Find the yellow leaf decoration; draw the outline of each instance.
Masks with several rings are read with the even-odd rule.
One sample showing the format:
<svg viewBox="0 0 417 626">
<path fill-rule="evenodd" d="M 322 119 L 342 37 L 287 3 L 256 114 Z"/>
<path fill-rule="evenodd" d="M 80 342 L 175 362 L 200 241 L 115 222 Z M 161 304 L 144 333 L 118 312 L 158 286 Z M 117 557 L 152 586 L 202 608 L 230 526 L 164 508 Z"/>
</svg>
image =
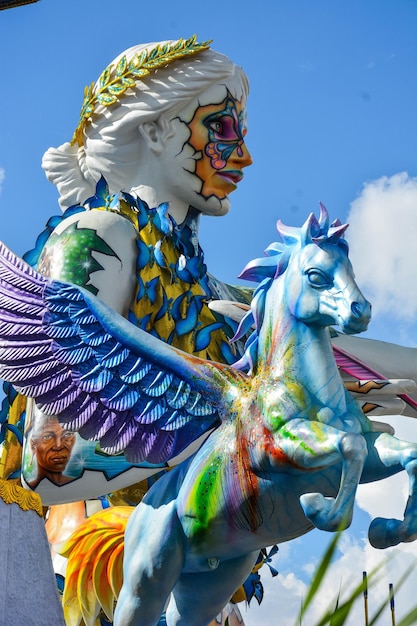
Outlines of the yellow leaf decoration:
<svg viewBox="0 0 417 626">
<path fill-rule="evenodd" d="M 107 84 L 109 81 L 109 79 L 111 71 L 111 65 L 104 70 L 100 76 L 99 81 L 100 87 L 104 88 Z"/>
<path fill-rule="evenodd" d="M 98 102 L 103 106 L 109 106 L 117 101 L 117 97 L 113 95 L 106 93 L 102 94 L 99 94 L 97 98 Z"/>
<path fill-rule="evenodd" d="M 122 84 L 125 85 L 127 86 L 125 87 L 133 87 L 135 86 L 135 82 L 132 78 L 128 77 L 122 77 Z"/>
<path fill-rule="evenodd" d="M 113 95 L 117 96 L 123 94 L 126 90 L 129 87 L 121 83 L 113 85 L 109 85 L 109 92 Z"/>
<path fill-rule="evenodd" d="M 123 56 L 118 63 L 116 67 L 116 75 L 119 76 L 123 76 L 124 72 L 126 71 L 127 61 L 125 56 Z"/>
<path fill-rule="evenodd" d="M 125 56 L 121 57 L 116 66 L 110 64 L 100 75 L 97 86 L 93 83 L 84 89 L 84 99 L 77 128 L 74 133 L 71 144 L 77 144 L 81 147 L 84 143 L 84 128 L 90 121 L 96 110 L 97 105 L 110 106 L 119 100 L 128 89 L 135 87 L 135 80 L 163 67 L 176 60 L 186 56 L 193 55 L 209 48 L 211 41 L 198 43 L 196 34 L 188 39 L 181 39 L 171 44 L 158 45 L 150 49 L 145 49 L 139 54 L 135 54 L 133 58 L 128 62 Z"/>
</svg>

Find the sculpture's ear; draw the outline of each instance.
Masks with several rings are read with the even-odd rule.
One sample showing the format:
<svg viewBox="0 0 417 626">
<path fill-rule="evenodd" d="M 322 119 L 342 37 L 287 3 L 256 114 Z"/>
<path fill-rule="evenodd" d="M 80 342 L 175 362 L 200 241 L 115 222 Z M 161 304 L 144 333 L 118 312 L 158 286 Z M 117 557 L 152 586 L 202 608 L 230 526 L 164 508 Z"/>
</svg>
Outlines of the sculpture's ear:
<svg viewBox="0 0 417 626">
<path fill-rule="evenodd" d="M 159 119 L 142 123 L 139 127 L 139 132 L 145 141 L 149 149 L 156 154 L 160 154 L 164 150 L 166 141 L 173 136 L 174 132 L 172 125 L 168 120 L 161 118 Z"/>
</svg>

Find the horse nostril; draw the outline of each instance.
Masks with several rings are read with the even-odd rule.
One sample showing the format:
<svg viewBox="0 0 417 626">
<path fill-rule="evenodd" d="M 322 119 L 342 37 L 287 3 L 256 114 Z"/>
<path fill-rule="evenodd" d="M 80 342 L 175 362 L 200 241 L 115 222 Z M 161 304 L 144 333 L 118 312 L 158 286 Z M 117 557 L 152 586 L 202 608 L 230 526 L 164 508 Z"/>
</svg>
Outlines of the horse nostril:
<svg viewBox="0 0 417 626">
<path fill-rule="evenodd" d="M 353 302 L 351 305 L 351 310 L 353 315 L 358 318 L 361 316 L 362 310 L 362 309 L 359 303 L 357 302 Z"/>
</svg>

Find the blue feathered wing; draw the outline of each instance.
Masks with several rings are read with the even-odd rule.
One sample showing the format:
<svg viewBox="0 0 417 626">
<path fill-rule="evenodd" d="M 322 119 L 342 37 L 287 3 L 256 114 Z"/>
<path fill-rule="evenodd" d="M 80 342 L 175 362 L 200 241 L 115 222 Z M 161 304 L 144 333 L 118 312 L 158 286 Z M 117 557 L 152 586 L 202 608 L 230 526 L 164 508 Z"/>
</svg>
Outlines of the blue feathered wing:
<svg viewBox="0 0 417 626">
<path fill-rule="evenodd" d="M 44 277 L 17 257 L 0 242 L 0 378 L 10 382 L 20 393 L 33 398 L 44 413 L 58 416 L 62 424 L 89 440 L 98 440 L 104 452 L 114 454 L 124 451 L 127 460 L 133 463 L 163 463 L 176 456 L 193 441 L 220 423 L 223 409 L 224 389 L 233 382 L 237 383 L 247 376 L 229 366 L 207 361 L 182 352 L 136 327 L 103 303 L 86 289 Z"/>
</svg>

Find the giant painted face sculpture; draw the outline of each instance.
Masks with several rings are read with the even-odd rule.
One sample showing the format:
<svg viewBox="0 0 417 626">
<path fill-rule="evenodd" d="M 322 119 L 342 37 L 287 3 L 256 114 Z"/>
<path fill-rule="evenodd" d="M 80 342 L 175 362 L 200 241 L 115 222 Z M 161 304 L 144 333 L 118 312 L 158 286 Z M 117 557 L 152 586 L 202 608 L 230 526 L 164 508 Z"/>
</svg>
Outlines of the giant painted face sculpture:
<svg viewBox="0 0 417 626">
<path fill-rule="evenodd" d="M 201 195 L 207 199 L 211 196 L 223 199 L 236 188 L 243 176 L 242 169 L 253 162 L 244 141 L 246 133 L 246 112 L 242 102 L 239 102 L 229 94 L 223 102 L 213 105 L 201 106 L 197 109 L 193 118 L 188 125 L 191 133 L 188 144 L 202 155 L 196 162 L 196 175 L 201 181 Z"/>
<path fill-rule="evenodd" d="M 208 215 L 225 215 L 230 207 L 229 195 L 243 178 L 243 169 L 253 162 L 245 143 L 246 127 L 246 102 L 244 96 L 239 100 L 235 98 L 221 85 L 215 85 L 207 90 L 171 120 L 171 133 L 165 144 L 158 174 L 158 188 L 165 187 L 167 200 L 174 198 Z"/>
</svg>

